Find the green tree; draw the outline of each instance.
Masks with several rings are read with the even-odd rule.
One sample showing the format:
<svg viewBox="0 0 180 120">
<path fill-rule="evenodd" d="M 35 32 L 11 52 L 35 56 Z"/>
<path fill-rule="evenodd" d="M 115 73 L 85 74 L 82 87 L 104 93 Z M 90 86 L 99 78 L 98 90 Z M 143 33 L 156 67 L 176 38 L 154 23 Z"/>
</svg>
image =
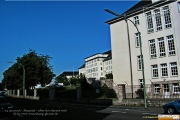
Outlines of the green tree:
<svg viewBox="0 0 180 120">
<path fill-rule="evenodd" d="M 23 76 L 23 70 L 22 65 L 24 66 L 25 70 L 25 85 L 26 89 L 27 89 L 34 86 L 38 83 L 40 83 L 44 85 L 45 83 L 49 83 L 53 78 L 55 75 L 52 71 L 52 67 L 49 62 L 51 58 L 47 55 L 38 55 L 35 51 L 31 50 L 30 50 L 28 54 L 25 54 L 21 57 L 17 57 L 17 62 L 15 63 L 3 73 L 4 77 L 2 81 L 3 85 L 7 88 L 9 89 L 13 89 L 22 88 Z"/>
<path fill-rule="evenodd" d="M 63 83 L 65 87 L 66 86 L 70 85 L 70 83 L 68 79 L 65 74 L 61 74 L 55 78 L 56 81 L 60 83 Z"/>
<path fill-rule="evenodd" d="M 105 75 L 106 79 L 113 79 L 113 74 L 111 73 L 109 73 Z"/>
</svg>

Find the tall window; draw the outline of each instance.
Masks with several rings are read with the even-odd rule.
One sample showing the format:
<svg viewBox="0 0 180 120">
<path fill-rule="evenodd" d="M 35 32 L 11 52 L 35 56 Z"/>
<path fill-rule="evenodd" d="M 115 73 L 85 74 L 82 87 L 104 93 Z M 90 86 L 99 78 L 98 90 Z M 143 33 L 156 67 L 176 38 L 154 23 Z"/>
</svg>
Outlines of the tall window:
<svg viewBox="0 0 180 120">
<path fill-rule="evenodd" d="M 168 75 L 167 64 L 165 63 L 166 64 L 161 64 L 161 76 L 163 77 L 167 77 Z"/>
<path fill-rule="evenodd" d="M 174 83 L 173 86 L 173 93 L 176 94 L 180 93 L 180 87 L 178 83 Z"/>
<path fill-rule="evenodd" d="M 143 88 L 143 79 L 139 79 L 140 87 L 141 88 Z"/>
<path fill-rule="evenodd" d="M 160 85 L 159 84 L 155 84 L 154 87 L 154 94 L 159 94 L 160 92 Z"/>
<path fill-rule="evenodd" d="M 136 33 L 135 34 L 136 46 L 136 47 L 140 47 L 140 39 L 139 34 L 141 35 L 141 33 Z"/>
<path fill-rule="evenodd" d="M 175 55 L 175 47 L 173 35 L 169 35 L 171 36 L 167 36 L 168 48 L 169 55 Z"/>
<path fill-rule="evenodd" d="M 142 70 L 142 65 L 141 56 L 137 56 L 138 68 L 138 70 Z"/>
<path fill-rule="evenodd" d="M 162 23 L 161 18 L 161 14 L 159 9 L 158 9 L 154 11 L 155 13 L 155 17 L 156 25 L 156 29 L 157 31 L 162 30 Z"/>
<path fill-rule="evenodd" d="M 165 45 L 164 38 L 162 37 L 160 38 L 158 38 L 158 42 L 159 50 L 159 56 L 162 57 L 166 56 Z"/>
<path fill-rule="evenodd" d="M 164 8 L 163 6 L 164 16 L 165 28 L 168 28 L 172 27 L 171 22 L 171 18 L 170 13 L 169 6 L 165 6 Z"/>
<path fill-rule="evenodd" d="M 156 52 L 155 40 L 153 39 L 154 40 L 149 40 L 150 52 L 150 57 L 152 58 L 156 58 L 157 57 Z"/>
<path fill-rule="evenodd" d="M 135 15 L 134 20 L 135 25 L 139 25 L 139 18 L 140 17 L 136 16 Z"/>
<path fill-rule="evenodd" d="M 150 33 L 154 32 L 153 23 L 151 12 L 147 12 L 149 13 L 146 13 L 147 23 L 147 29 L 148 33 Z"/>
<path fill-rule="evenodd" d="M 171 76 L 177 76 L 178 74 L 177 62 L 172 62 L 174 63 L 170 63 Z"/>
<path fill-rule="evenodd" d="M 158 67 L 159 66 L 155 65 L 150 66 L 152 67 L 152 78 L 157 78 L 158 76 Z"/>
</svg>

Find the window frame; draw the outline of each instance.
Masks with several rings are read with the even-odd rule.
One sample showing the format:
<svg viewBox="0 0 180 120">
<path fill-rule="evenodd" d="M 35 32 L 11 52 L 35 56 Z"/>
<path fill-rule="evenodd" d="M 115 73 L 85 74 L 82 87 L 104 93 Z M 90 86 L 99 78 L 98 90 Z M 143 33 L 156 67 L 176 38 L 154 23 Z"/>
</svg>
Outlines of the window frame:
<svg viewBox="0 0 180 120">
<path fill-rule="evenodd" d="M 157 53 L 156 46 L 155 39 L 151 39 L 150 41 L 149 39 L 149 47 L 150 51 L 149 49 L 150 53 L 150 58 L 152 59 L 157 58 Z M 151 43 L 151 41 L 152 41 L 152 42 Z"/>
<path fill-rule="evenodd" d="M 134 18 L 133 16 L 134 22 L 134 23 L 136 26 L 140 24 L 139 20 L 139 16 L 135 16 Z"/>
<path fill-rule="evenodd" d="M 157 64 L 153 64 L 155 65 L 151 65 L 152 74 L 152 78 L 158 78 L 159 77 L 158 66 Z M 153 73 L 157 72 L 156 73 L 156 74 Z M 157 67 L 154 67 L 155 66 Z M 157 75 L 157 76 L 156 77 L 156 75 Z"/>
<path fill-rule="evenodd" d="M 140 41 L 141 33 L 139 31 L 139 33 L 135 33 L 135 39 L 136 47 L 139 48 L 140 46 Z M 140 37 L 139 35 L 140 34 Z"/>
<path fill-rule="evenodd" d="M 170 65 L 170 75 L 173 77 L 177 77 L 178 75 L 178 68 L 177 62 L 171 62 Z M 172 74 L 174 70 L 175 68 L 176 70 L 174 71 L 177 71 L 176 74 L 177 75 L 174 75 Z M 177 65 L 171 65 L 175 63 Z M 174 69 L 173 70 L 173 68 L 174 68 Z"/>
<path fill-rule="evenodd" d="M 173 94 L 180 94 L 180 87 L 179 83 L 173 83 Z M 176 88 L 176 89 L 175 90 L 175 88 Z"/>
<path fill-rule="evenodd" d="M 168 35 L 170 36 L 166 36 L 167 43 L 168 49 L 168 54 L 169 56 L 173 56 L 176 55 L 176 50 L 175 45 L 174 36 L 172 35 Z M 169 38 L 168 39 L 168 37 L 169 37 Z M 171 37 L 171 38 L 170 39 L 170 37 Z M 172 48 L 173 48 L 173 49 L 172 50 Z M 171 50 L 170 51 L 170 49 L 171 49 Z"/>
<path fill-rule="evenodd" d="M 161 70 L 161 77 L 165 78 L 168 77 L 168 71 L 167 63 L 162 63 L 164 64 L 160 64 Z M 166 73 L 167 75 L 162 75 Z M 166 72 L 164 72 L 165 70 L 166 68 Z M 164 65 L 166 66 L 163 66 Z"/>
<path fill-rule="evenodd" d="M 156 31 L 161 31 L 163 28 L 161 16 L 161 10 L 160 9 L 156 9 L 155 11 L 154 9 L 155 22 L 156 27 Z"/>
<path fill-rule="evenodd" d="M 138 56 L 137 57 L 137 65 L 138 71 L 142 70 L 142 58 L 141 60 L 142 56 L 140 55 Z"/>
<path fill-rule="evenodd" d="M 158 42 L 158 45 L 159 57 L 166 57 L 166 50 L 164 37 L 159 37 L 161 38 L 157 38 Z"/>
<path fill-rule="evenodd" d="M 172 23 L 170 11 L 169 6 L 165 6 L 161 9 L 163 10 L 164 20 L 164 24 L 166 29 L 171 28 L 172 28 Z M 167 8 L 169 9 L 166 9 Z"/>
<path fill-rule="evenodd" d="M 161 90 L 160 85 L 160 84 L 154 84 L 154 94 L 160 94 L 160 88 Z"/>
<path fill-rule="evenodd" d="M 147 12 L 146 15 L 147 29 L 147 33 L 153 33 L 154 31 L 153 20 L 151 11 L 149 12 Z"/>
</svg>

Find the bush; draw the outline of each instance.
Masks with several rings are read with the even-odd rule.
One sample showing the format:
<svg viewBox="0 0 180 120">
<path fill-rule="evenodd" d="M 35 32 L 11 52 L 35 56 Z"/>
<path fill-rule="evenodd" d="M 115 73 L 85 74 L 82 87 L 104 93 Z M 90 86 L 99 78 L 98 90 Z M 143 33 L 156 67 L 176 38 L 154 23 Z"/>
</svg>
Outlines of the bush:
<svg viewBox="0 0 180 120">
<path fill-rule="evenodd" d="M 117 98 L 117 94 L 115 93 L 114 89 L 110 88 L 109 89 L 105 83 L 102 87 L 103 95 L 107 98 Z"/>
<path fill-rule="evenodd" d="M 143 89 L 139 89 L 136 91 L 135 92 L 138 96 L 138 98 L 143 98 L 144 100 L 144 90 Z"/>
</svg>

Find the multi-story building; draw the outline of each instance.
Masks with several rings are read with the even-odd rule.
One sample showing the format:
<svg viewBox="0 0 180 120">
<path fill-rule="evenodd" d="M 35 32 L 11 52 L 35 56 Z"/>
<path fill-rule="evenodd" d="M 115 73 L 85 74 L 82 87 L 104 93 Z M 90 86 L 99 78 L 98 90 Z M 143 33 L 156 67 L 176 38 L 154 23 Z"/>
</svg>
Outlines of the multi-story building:
<svg viewBox="0 0 180 120">
<path fill-rule="evenodd" d="M 111 50 L 103 53 L 98 53 L 93 55 L 86 58 L 85 57 L 85 61 L 84 65 L 79 68 L 79 74 L 84 74 L 87 79 L 92 80 L 97 80 L 104 79 L 106 74 L 111 73 L 112 73 L 112 63 Z"/>
<path fill-rule="evenodd" d="M 136 96 L 135 91 L 140 88 L 141 88 L 144 80 L 145 80 L 147 94 L 150 96 L 169 97 L 180 96 L 180 31 L 180 1 L 176 0 L 158 0 L 146 1 L 142 0 L 125 12 L 117 17 L 106 22 L 110 25 L 111 35 L 112 54 L 113 72 L 113 81 L 117 84 L 124 85 L 126 89 L 126 97 Z M 142 61 L 144 64 L 144 69 L 142 69 Z M 142 54 L 140 53 L 141 49 L 142 47 Z M 138 34 L 137 28 L 140 32 Z M 141 58 L 143 55 L 143 61 Z M 144 72 L 144 78 L 143 75 L 143 70 Z M 136 29 L 135 24 L 137 27 Z"/>
</svg>

